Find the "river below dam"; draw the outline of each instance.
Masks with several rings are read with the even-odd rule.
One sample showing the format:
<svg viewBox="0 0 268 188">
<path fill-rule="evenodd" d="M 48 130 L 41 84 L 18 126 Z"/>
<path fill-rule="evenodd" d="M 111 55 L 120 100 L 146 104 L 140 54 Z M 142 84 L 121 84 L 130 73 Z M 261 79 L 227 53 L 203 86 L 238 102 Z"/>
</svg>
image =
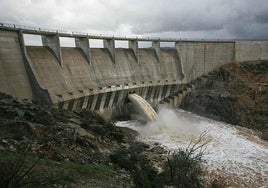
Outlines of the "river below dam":
<svg viewBox="0 0 268 188">
<path fill-rule="evenodd" d="M 207 177 L 218 178 L 222 179 L 228 183 L 229 187 L 267 187 L 268 183 L 268 143 L 258 138 L 251 130 L 198 116 L 192 113 L 184 111 L 180 109 L 170 109 L 162 106 L 158 111 L 159 119 L 155 122 L 144 124 L 138 121 L 121 121 L 116 123 L 117 126 L 128 127 L 140 133 L 137 139 L 150 145 L 157 143 L 169 151 L 174 151 L 179 148 L 186 148 L 190 142 L 198 140 L 201 134 L 205 132 L 202 142 L 210 141 L 206 146 L 206 151 L 203 157 L 204 161 L 203 164 L 207 173 Z"/>
</svg>

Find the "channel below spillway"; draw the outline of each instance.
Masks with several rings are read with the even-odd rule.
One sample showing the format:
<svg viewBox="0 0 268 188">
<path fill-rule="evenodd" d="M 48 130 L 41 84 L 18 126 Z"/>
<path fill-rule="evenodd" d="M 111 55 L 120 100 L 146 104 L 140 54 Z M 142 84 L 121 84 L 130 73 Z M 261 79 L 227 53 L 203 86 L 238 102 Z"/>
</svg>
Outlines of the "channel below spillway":
<svg viewBox="0 0 268 188">
<path fill-rule="evenodd" d="M 209 139 L 211 142 L 207 145 L 206 154 L 203 158 L 204 160 L 204 166 L 208 174 L 208 178 L 221 178 L 225 179 L 230 187 L 246 187 L 250 188 L 255 187 L 266 187 L 268 184 L 268 143 L 260 139 L 249 130 L 244 128 L 238 128 L 236 126 L 204 118 L 188 112 L 178 109 L 174 109 L 160 108 L 158 112 L 159 116 L 158 120 L 154 122 L 149 122 L 144 125 L 137 121 L 132 121 L 118 122 L 117 126 L 127 127 L 135 130 L 139 132 L 138 140 L 150 144 L 158 143 L 169 151 L 174 151 L 180 148 L 185 148 L 188 146 L 189 142 L 197 140 L 199 136 L 202 132 L 207 131 L 205 141 Z"/>
</svg>

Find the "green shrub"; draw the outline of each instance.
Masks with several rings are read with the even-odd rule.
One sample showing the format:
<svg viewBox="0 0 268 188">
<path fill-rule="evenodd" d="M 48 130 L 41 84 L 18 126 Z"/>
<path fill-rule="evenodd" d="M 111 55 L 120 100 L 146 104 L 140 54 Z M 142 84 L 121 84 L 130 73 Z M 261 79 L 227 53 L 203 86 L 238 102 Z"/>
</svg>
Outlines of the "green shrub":
<svg viewBox="0 0 268 188">
<path fill-rule="evenodd" d="M 164 174 L 166 180 L 168 184 L 176 186 L 178 188 L 186 188 L 184 187 L 191 188 L 202 187 L 203 185 L 202 176 L 203 172 L 201 166 L 201 156 L 197 155 L 195 155 L 188 150 L 178 149 L 180 150 L 170 155 L 166 164 Z"/>
<path fill-rule="evenodd" d="M 165 165 L 164 169 L 161 175 L 163 178 L 166 184 L 171 185 L 178 188 L 199 188 L 203 187 L 204 184 L 202 176 L 203 176 L 203 170 L 201 165 L 202 159 L 202 155 L 203 157 L 205 150 L 205 146 L 211 141 L 205 141 L 205 142 L 201 144 L 203 138 L 206 134 L 206 132 L 205 132 L 200 135 L 200 136 L 197 142 L 191 142 L 187 148 L 185 149 L 180 148 L 176 151 L 172 153 L 167 157 L 167 161 Z"/>
</svg>

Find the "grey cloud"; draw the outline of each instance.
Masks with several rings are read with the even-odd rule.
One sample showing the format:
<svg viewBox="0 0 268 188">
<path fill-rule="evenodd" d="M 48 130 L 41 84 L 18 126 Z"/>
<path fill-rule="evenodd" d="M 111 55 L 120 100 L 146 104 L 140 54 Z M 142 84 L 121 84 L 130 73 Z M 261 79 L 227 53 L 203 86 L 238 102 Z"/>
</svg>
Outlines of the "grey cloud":
<svg viewBox="0 0 268 188">
<path fill-rule="evenodd" d="M 268 33 L 262 28 L 266 28 L 265 24 L 268 20 L 268 5 L 266 0 L 257 0 L 253 1 L 247 0 L 225 1 L 221 0 L 218 1 L 212 0 L 195 1 L 191 0 L 189 1 L 173 1 L 173 3 L 167 2 L 165 5 L 161 6 L 158 0 L 158 6 L 153 8 L 153 11 L 150 10 L 142 12 L 140 20 L 132 22 L 132 31 L 138 34 L 149 33 L 174 32 L 183 32 L 187 31 L 190 33 L 196 31 L 211 33 L 212 35 L 217 36 L 220 31 L 225 30 L 226 36 L 231 36 L 235 38 L 249 38 L 253 37 L 262 38 L 268 38 Z M 210 32 L 212 30 L 214 34 Z"/>
<path fill-rule="evenodd" d="M 235 38 L 242 39 L 268 39 L 268 32 L 267 34 L 268 28 L 268 24 L 250 23 L 240 23 L 242 24 L 233 25 L 233 26 L 229 28 L 229 30 Z"/>
<path fill-rule="evenodd" d="M 268 23 L 268 12 L 266 12 L 262 14 L 258 14 L 256 15 L 254 20 L 258 23 L 263 24 L 264 24 Z"/>
<path fill-rule="evenodd" d="M 1 22 L 6 22 L 58 29 L 86 32 L 108 33 L 121 34 L 131 34 L 144 35 L 157 34 L 161 36 L 170 33 L 174 33 L 171 35 L 185 35 L 188 37 L 209 37 L 260 38 L 268 38 L 267 26 L 268 20 L 268 5 L 267 0 L 175 0 L 99 0 L 48 0 L 44 1 L 38 0 L 22 0 L 18 1 L 14 0 L 4 1 L 6 0 L 0 0 L 0 14 Z"/>
</svg>

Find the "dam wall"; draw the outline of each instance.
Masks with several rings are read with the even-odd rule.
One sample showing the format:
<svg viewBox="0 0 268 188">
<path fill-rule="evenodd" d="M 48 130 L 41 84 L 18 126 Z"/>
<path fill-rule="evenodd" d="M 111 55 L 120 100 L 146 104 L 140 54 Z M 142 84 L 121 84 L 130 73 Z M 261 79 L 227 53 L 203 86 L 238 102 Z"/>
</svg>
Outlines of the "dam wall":
<svg viewBox="0 0 268 188">
<path fill-rule="evenodd" d="M 215 67 L 220 66 L 224 64 L 236 61 L 235 56 L 235 41 L 188 41 L 176 43 L 176 47 L 179 52 L 183 66 L 186 77 L 187 82 L 192 80 L 208 72 L 213 70 Z"/>
<path fill-rule="evenodd" d="M 85 108 L 102 112 L 104 113 L 108 109 L 121 108 L 127 101 L 127 95 L 130 93 L 136 93 L 145 99 L 154 106 L 160 101 L 175 93 L 182 83 L 187 83 L 201 75 L 206 73 L 221 65 L 235 61 L 262 59 L 268 58 L 268 48 L 267 41 L 196 41 L 164 39 L 145 39 L 96 36 L 91 36 L 83 34 L 65 33 L 29 29 L 3 26 L 3 28 L 0 23 L 0 85 L 0 91 L 21 98 L 25 98 L 56 106 L 60 108 L 72 110 Z M 43 46 L 25 46 L 23 34 L 31 34 L 41 36 Z M 75 39 L 75 47 L 61 47 L 59 37 L 69 37 Z M 90 48 L 89 39 L 103 39 L 104 48 Z M 129 48 L 115 48 L 115 40 L 123 40 L 128 42 Z M 152 43 L 152 47 L 148 48 L 139 48 L 138 41 L 148 41 Z M 167 48 L 160 47 L 161 42 L 173 42 L 175 47 Z"/>
<path fill-rule="evenodd" d="M 22 98 L 26 98 L 31 99 L 33 98 L 32 92 L 28 76 L 25 68 L 24 61 L 18 35 L 18 33 L 16 32 L 1 31 L 0 34 L 0 91 L 15 96 Z"/>
<path fill-rule="evenodd" d="M 262 59 L 268 59 L 268 41 L 237 41 L 235 44 L 235 60 L 238 61 L 246 61 Z"/>
</svg>

